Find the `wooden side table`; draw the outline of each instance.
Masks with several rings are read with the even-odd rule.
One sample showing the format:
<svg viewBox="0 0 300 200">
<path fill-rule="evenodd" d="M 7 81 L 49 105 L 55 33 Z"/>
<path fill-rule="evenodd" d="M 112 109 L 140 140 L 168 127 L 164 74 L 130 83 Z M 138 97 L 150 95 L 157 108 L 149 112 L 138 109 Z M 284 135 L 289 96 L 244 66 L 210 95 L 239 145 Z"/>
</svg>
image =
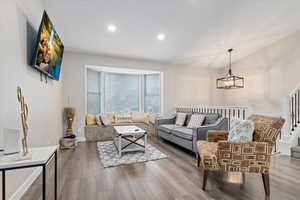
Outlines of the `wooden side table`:
<svg viewBox="0 0 300 200">
<path fill-rule="evenodd" d="M 49 146 L 47 147 L 33 148 L 29 149 L 29 153 L 31 154 L 31 159 L 25 160 L 15 161 L 13 160 L 16 155 L 2 156 L 0 158 L 0 170 L 2 173 L 2 200 L 6 200 L 6 178 L 5 176 L 7 171 L 20 169 L 38 167 L 42 167 L 43 184 L 42 185 L 42 199 L 45 200 L 46 198 L 46 168 L 49 162 L 54 159 L 55 160 L 54 175 L 55 176 L 54 181 L 55 186 L 54 187 L 54 194 L 55 200 L 57 199 L 57 147 L 55 146 Z"/>
</svg>

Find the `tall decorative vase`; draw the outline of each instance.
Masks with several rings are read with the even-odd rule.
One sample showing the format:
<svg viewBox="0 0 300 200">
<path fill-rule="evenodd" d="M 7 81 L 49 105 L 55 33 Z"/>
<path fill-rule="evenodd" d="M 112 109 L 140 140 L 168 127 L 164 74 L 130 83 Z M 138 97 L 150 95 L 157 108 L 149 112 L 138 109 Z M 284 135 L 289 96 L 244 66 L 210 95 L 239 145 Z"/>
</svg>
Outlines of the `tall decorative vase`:
<svg viewBox="0 0 300 200">
<path fill-rule="evenodd" d="M 64 109 L 64 120 L 67 125 L 66 134 L 66 136 L 72 136 L 73 134 L 72 125 L 74 120 L 75 114 L 75 108 L 67 107 L 65 108 Z"/>
</svg>

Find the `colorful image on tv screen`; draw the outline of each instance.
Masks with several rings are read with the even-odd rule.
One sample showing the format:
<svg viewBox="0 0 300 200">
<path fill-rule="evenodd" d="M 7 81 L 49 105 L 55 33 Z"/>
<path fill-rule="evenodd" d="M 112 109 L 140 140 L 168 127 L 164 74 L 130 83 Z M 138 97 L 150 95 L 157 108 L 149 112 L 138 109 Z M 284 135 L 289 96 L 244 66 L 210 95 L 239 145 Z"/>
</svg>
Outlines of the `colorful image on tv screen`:
<svg viewBox="0 0 300 200">
<path fill-rule="evenodd" d="M 60 73 L 62 60 L 63 56 L 64 46 L 57 33 L 55 29 L 46 12 L 44 12 L 44 14 L 43 19 L 41 24 L 37 47 L 37 52 L 35 62 L 36 67 L 45 72 L 53 78 L 57 80 L 59 80 Z"/>
</svg>

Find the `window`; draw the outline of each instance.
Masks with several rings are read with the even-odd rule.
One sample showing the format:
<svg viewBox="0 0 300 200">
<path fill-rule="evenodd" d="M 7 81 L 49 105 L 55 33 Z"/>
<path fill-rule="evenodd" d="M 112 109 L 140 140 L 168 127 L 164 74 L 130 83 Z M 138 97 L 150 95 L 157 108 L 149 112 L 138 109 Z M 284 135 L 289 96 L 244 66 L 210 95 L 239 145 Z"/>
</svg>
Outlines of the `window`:
<svg viewBox="0 0 300 200">
<path fill-rule="evenodd" d="M 96 114 L 100 113 L 100 102 L 101 98 L 100 91 L 101 85 L 100 81 L 100 77 L 101 73 L 95 71 L 89 70 L 87 70 L 87 112 L 91 114 Z"/>
<path fill-rule="evenodd" d="M 122 112 L 135 111 L 139 111 L 139 76 L 137 75 L 122 74 L 112 73 L 106 73 L 105 76 L 105 112 Z"/>
<path fill-rule="evenodd" d="M 144 111 L 145 112 L 161 114 L 161 100 L 162 96 L 161 83 L 161 73 L 157 72 L 147 72 L 139 70 L 134 70 L 109 68 L 105 67 L 105 70 L 97 71 L 91 68 L 87 68 L 87 112 L 91 114 L 114 112 Z"/>
<path fill-rule="evenodd" d="M 145 112 L 154 113 L 160 113 L 160 106 L 161 102 L 160 93 L 160 74 L 150 74 L 144 76 L 145 86 L 144 106 L 144 110 Z"/>
</svg>

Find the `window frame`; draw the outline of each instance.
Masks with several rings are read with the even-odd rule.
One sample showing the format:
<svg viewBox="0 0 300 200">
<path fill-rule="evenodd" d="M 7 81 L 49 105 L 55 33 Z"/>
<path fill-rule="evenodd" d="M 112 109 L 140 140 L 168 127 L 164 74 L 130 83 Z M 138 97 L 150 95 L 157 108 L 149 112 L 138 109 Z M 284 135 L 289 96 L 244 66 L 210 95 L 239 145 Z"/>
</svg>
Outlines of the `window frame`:
<svg viewBox="0 0 300 200">
<path fill-rule="evenodd" d="M 150 97 L 159 97 L 160 99 L 160 103 L 159 101 L 160 112 L 157 114 L 161 114 L 161 109 L 162 111 L 161 105 L 162 107 L 162 100 L 161 102 L 162 96 L 162 88 L 161 84 L 162 86 L 161 79 L 161 74 L 159 74 L 159 81 L 160 79 L 159 87 L 159 91 L 158 95 L 147 95 L 147 92 L 146 76 L 153 75 L 158 75 L 156 73 L 152 74 L 146 74 L 142 75 L 143 77 L 143 94 L 142 92 L 143 100 L 143 111 L 147 110 L 145 109 L 146 103 L 146 98 L 147 96 Z"/>
<path fill-rule="evenodd" d="M 91 94 L 97 95 L 101 98 L 100 99 L 99 101 L 100 105 L 98 105 L 100 110 L 99 109 L 99 113 L 101 113 L 103 111 L 101 106 L 102 106 L 103 102 L 102 104 L 102 89 L 101 87 L 103 86 L 102 83 L 102 78 L 103 72 L 97 72 L 98 86 L 98 92 L 89 92 L 88 87 L 88 82 L 87 78 L 88 74 L 88 71 L 94 71 L 90 69 L 87 69 L 86 72 L 86 113 L 88 113 L 88 95 Z M 100 83 L 100 87 L 99 86 Z"/>
<path fill-rule="evenodd" d="M 88 70 L 94 71 L 99 73 L 99 77 L 100 91 L 99 90 L 100 98 L 100 114 L 106 113 L 105 106 L 106 105 L 105 98 L 106 89 L 105 82 L 105 77 L 106 73 L 113 73 L 126 74 L 126 72 L 115 72 L 105 71 L 110 68 L 111 68 L 115 70 L 128 70 L 125 68 L 101 67 L 97 66 L 93 66 L 87 65 L 85 68 L 84 78 L 85 82 L 85 113 L 88 114 L 88 106 L 87 102 L 88 98 L 88 86 L 87 82 L 88 82 L 87 76 L 88 74 Z M 148 71 L 136 69 L 127 69 L 136 71 L 136 75 L 138 75 L 139 79 L 139 111 L 144 113 L 145 109 L 145 103 L 146 91 L 145 76 L 148 74 L 159 74 L 160 76 L 160 112 L 158 113 L 154 113 L 159 116 L 163 116 L 164 106 L 164 73 L 159 71 Z"/>
</svg>

